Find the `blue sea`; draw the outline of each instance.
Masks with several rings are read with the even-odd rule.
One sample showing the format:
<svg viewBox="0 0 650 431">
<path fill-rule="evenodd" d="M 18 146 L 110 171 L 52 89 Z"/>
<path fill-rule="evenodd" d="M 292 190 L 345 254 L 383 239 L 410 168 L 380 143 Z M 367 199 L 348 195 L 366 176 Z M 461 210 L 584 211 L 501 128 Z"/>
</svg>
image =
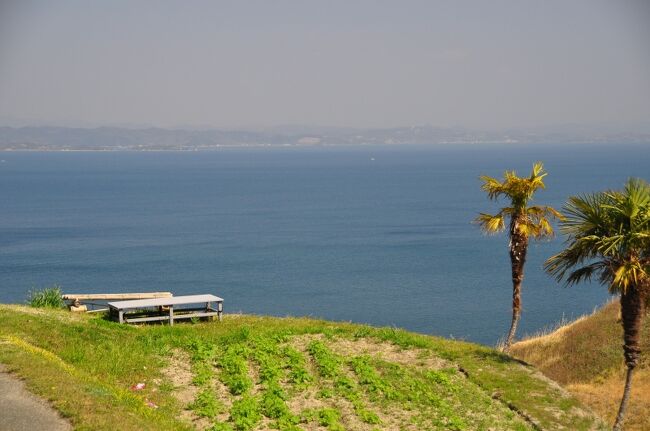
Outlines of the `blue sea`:
<svg viewBox="0 0 650 431">
<path fill-rule="evenodd" d="M 501 176 L 506 168 L 527 175 L 534 161 L 542 160 L 548 172 L 547 189 L 539 192 L 534 203 L 561 207 L 569 195 L 620 187 L 630 175 L 650 179 L 650 147 L 637 145 L 517 146 L 513 145 L 391 146 L 243 149 L 228 149 L 212 152 L 4 152 L 0 156 L 0 302 L 24 303 L 29 290 L 59 284 L 67 292 L 116 292 L 171 291 L 175 294 L 213 293 L 224 298 L 226 312 L 317 317 L 390 326 L 493 345 L 508 330 L 512 292 L 506 235 L 484 236 L 471 221 L 481 211 L 495 211 L 496 207 L 480 189 L 479 175 Z M 530 244 L 523 291 L 522 335 L 591 311 L 609 299 L 606 288 L 596 284 L 564 288 L 542 271 L 543 261 L 562 246 L 562 237 Z"/>
</svg>

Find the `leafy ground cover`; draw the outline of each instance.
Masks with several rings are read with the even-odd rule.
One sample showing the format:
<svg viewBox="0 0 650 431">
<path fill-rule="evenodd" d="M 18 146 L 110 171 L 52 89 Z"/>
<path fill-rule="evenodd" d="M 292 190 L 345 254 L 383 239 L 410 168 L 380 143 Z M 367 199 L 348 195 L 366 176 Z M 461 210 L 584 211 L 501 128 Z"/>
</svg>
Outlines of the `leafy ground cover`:
<svg viewBox="0 0 650 431">
<path fill-rule="evenodd" d="M 547 376 L 563 385 L 576 397 L 610 423 L 613 423 L 623 391 L 626 370 L 623 357 L 623 333 L 619 316 L 620 305 L 618 301 L 614 301 L 592 314 L 560 327 L 553 331 L 526 339 L 514 345 L 511 352 L 514 356 L 534 365 Z M 641 341 L 642 356 L 634 377 L 631 398 L 624 429 L 631 431 L 650 429 L 650 417 L 647 413 L 650 406 L 650 322 L 649 316 L 644 319 Z"/>
<path fill-rule="evenodd" d="M 80 430 L 136 429 L 141 430 L 328 430 L 581 430 L 602 429 L 602 423 L 573 397 L 532 368 L 487 347 L 410 333 L 402 330 L 306 319 L 226 315 L 221 323 L 214 322 L 139 326 L 119 325 L 101 317 L 0 304 L 0 361 L 24 379 L 31 390 L 47 399 Z"/>
</svg>

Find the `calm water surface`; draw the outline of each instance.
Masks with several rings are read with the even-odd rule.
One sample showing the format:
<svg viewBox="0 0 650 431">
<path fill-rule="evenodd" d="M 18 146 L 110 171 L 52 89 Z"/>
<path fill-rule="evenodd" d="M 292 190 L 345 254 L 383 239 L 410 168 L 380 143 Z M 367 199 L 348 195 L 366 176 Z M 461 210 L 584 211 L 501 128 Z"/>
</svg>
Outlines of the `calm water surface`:
<svg viewBox="0 0 650 431">
<path fill-rule="evenodd" d="M 303 315 L 402 327 L 416 331 L 494 344 L 509 326 L 511 289 L 506 237 L 484 237 L 471 222 L 478 212 L 496 209 L 480 189 L 479 174 L 500 176 L 505 168 L 527 173 L 533 161 L 543 160 L 549 173 L 546 190 L 539 193 L 535 203 L 560 206 L 570 194 L 620 187 L 629 176 L 649 177 L 650 149 L 642 146 L 579 146 L 523 147 L 483 146 L 244 149 L 199 153 L 2 153 L 0 157 L 0 302 L 24 302 L 29 289 L 59 283 L 65 291 L 88 292 L 172 291 L 176 294 L 213 293 L 225 298 L 226 311 L 279 315 Z M 564 289 L 542 272 L 542 261 L 561 247 L 560 239 L 530 245 L 523 291 L 522 333 L 535 331 L 549 324 L 590 311 L 608 299 L 606 289 L 595 284 Z"/>
</svg>

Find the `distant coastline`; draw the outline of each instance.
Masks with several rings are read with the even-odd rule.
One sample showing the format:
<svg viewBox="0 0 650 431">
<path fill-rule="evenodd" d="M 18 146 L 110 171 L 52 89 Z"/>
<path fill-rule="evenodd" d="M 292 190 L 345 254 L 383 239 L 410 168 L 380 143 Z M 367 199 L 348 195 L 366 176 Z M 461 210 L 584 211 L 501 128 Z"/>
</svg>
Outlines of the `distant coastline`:
<svg viewBox="0 0 650 431">
<path fill-rule="evenodd" d="M 640 132 L 628 132 L 581 126 L 566 126 L 554 128 L 501 130 L 497 131 L 476 130 L 458 127 L 445 128 L 428 126 L 413 126 L 381 129 L 339 129 L 319 128 L 259 130 L 227 130 L 217 129 L 205 130 L 146 128 L 137 129 L 114 127 L 80 128 L 56 127 L 0 127 L 0 151 L 210 151 L 233 148 L 269 148 L 380 145 L 458 145 L 511 144 L 515 145 L 546 144 L 650 144 L 650 133 Z"/>
</svg>

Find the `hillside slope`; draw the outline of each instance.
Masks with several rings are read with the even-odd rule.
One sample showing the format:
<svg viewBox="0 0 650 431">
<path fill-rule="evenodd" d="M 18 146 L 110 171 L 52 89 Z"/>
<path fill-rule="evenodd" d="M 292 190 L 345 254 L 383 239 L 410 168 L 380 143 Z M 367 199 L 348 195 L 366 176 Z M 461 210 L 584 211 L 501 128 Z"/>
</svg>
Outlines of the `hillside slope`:
<svg viewBox="0 0 650 431">
<path fill-rule="evenodd" d="M 0 305 L 0 361 L 24 379 L 31 390 L 47 399 L 80 430 L 136 429 L 141 430 L 256 430 L 267 429 L 294 430 L 590 430 L 603 428 L 601 421 L 564 390 L 533 369 L 491 349 L 477 345 L 410 333 L 402 330 L 304 319 L 226 315 L 223 322 L 136 326 L 120 325 L 97 317 L 16 306 Z"/>
<path fill-rule="evenodd" d="M 514 356 L 535 366 L 547 376 L 563 385 L 575 396 L 609 422 L 613 423 L 622 395 L 625 377 L 625 368 L 622 346 L 622 329 L 619 319 L 620 302 L 616 301 L 608 304 L 591 315 L 582 318 L 544 336 L 531 338 L 514 344 L 511 351 Z M 650 407 L 650 316 L 646 316 L 642 336 L 642 357 L 640 365 L 634 377 L 632 393 L 625 430 L 650 430 L 650 417 L 647 413 Z"/>
</svg>

